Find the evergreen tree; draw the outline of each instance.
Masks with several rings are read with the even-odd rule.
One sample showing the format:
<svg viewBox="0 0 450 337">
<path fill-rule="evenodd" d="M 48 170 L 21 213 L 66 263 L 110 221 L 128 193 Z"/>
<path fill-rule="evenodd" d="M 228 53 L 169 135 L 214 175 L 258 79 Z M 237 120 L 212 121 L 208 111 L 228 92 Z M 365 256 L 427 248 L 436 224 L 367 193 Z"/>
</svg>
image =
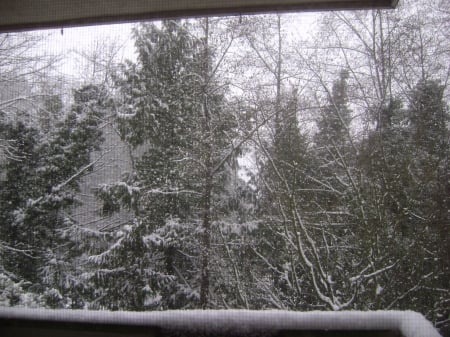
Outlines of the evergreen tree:
<svg viewBox="0 0 450 337">
<path fill-rule="evenodd" d="M 448 209 L 448 178 L 444 178 L 448 171 L 448 132 L 446 126 L 448 115 L 443 99 L 443 88 L 436 81 L 420 82 L 411 93 L 409 107 L 401 110 L 401 102 L 394 100 L 380 111 L 377 128 L 370 133 L 367 141 L 362 143 L 360 164 L 366 176 L 365 185 L 365 195 L 367 214 L 372 225 L 369 234 L 371 250 L 378 261 L 385 261 L 389 264 L 396 263 L 391 271 L 376 278 L 377 287 L 384 289 L 382 293 L 374 292 L 366 293 L 367 301 L 371 301 L 379 308 L 385 307 L 403 309 L 427 310 L 428 318 L 434 321 L 439 320 L 448 315 L 441 292 L 443 279 L 448 278 L 448 219 L 446 213 Z M 415 290 L 405 295 L 405 288 Z M 405 280 L 404 275 L 408 275 L 408 281 Z M 401 287 L 392 286 L 401 283 Z"/>
<path fill-rule="evenodd" d="M 294 193 L 298 189 L 305 188 L 306 176 L 309 172 L 308 164 L 311 164 L 308 157 L 308 141 L 305 135 L 300 132 L 298 119 L 296 115 L 299 109 L 298 104 L 297 90 L 293 90 L 285 107 L 280 112 L 281 117 L 278 123 L 278 129 L 275 131 L 273 149 L 273 158 L 281 175 L 288 181 Z M 304 203 L 309 198 L 303 192 L 299 194 L 304 195 Z"/>
<path fill-rule="evenodd" d="M 298 110 L 296 92 L 293 90 L 292 97 L 280 113 L 279 127 L 274 136 L 273 149 L 266 151 L 267 157 L 266 171 L 263 177 L 267 204 L 263 204 L 267 225 L 261 225 L 263 236 L 257 248 L 259 255 L 263 254 L 270 269 L 268 276 L 273 283 L 270 288 L 278 302 L 290 308 L 306 310 L 323 306 L 335 310 L 346 306 L 345 301 L 351 298 L 351 287 L 344 283 L 349 280 L 341 277 L 342 258 L 332 253 L 326 247 L 335 244 L 337 233 L 333 228 L 324 226 L 327 209 L 320 205 L 321 201 L 316 192 L 324 190 L 323 186 L 317 184 L 317 161 L 306 137 L 301 134 L 296 114 Z M 273 256 L 273 251 L 282 252 Z M 267 236 L 273 237 L 267 241 Z"/>
<path fill-rule="evenodd" d="M 349 76 L 347 70 L 342 70 L 339 75 L 339 79 L 333 83 L 332 90 L 328 94 L 328 104 L 322 109 L 320 117 L 317 124 L 319 130 L 316 136 L 316 142 L 322 146 L 333 146 L 331 145 L 341 146 L 347 142 L 349 136 L 348 132 L 350 123 L 350 110 L 348 106 L 348 88 L 347 81 Z"/>
<path fill-rule="evenodd" d="M 50 291 L 47 305 L 56 306 L 55 297 L 62 299 L 62 294 L 56 294 L 63 290 L 64 273 L 57 273 L 51 270 L 57 259 L 65 249 L 59 231 L 72 222 L 70 214 L 72 206 L 76 204 L 75 194 L 81 177 L 92 168 L 90 161 L 90 153 L 97 148 L 101 141 L 101 132 L 99 128 L 104 107 L 104 100 L 99 89 L 95 87 L 85 87 L 75 92 L 75 103 L 70 113 L 54 130 L 44 133 L 38 127 L 26 126 L 20 122 L 2 125 L 2 135 L 15 143 L 16 157 L 7 159 L 2 166 L 5 176 L 0 185 L 1 221 L 2 221 L 1 234 L 4 246 L 1 257 L 3 272 L 17 282 L 21 281 L 29 290 L 43 294 L 47 287 Z M 52 278 L 47 274 L 53 273 Z"/>
<path fill-rule="evenodd" d="M 376 128 L 368 134 L 368 138 L 359 144 L 358 166 L 362 173 L 362 194 L 365 204 L 365 210 L 368 226 L 360 226 L 356 232 L 356 236 L 364 238 L 362 258 L 367 255 L 378 267 L 395 264 L 395 268 L 375 278 L 375 282 L 368 285 L 360 295 L 361 302 L 369 303 L 368 309 L 376 309 L 385 307 L 396 287 L 387 285 L 398 275 L 404 274 L 394 271 L 403 264 L 397 262 L 403 259 L 408 253 L 408 243 L 404 243 L 402 233 L 409 220 L 404 210 L 408 202 L 408 174 L 407 169 L 412 156 L 409 140 L 410 136 L 405 124 L 405 114 L 400 100 L 391 99 L 387 105 L 373 110 L 376 124 Z"/>
<path fill-rule="evenodd" d="M 319 187 L 323 192 L 316 195 L 317 202 L 321 205 L 322 209 L 328 212 L 338 212 L 344 208 L 342 196 L 348 192 L 353 193 L 347 190 L 345 182 L 349 180 L 349 175 L 352 165 L 351 151 L 350 147 L 351 141 L 349 132 L 351 112 L 348 106 L 348 87 L 347 83 L 348 77 L 348 71 L 342 70 L 339 75 L 339 79 L 334 81 L 331 92 L 329 92 L 326 105 L 321 110 L 317 123 L 318 131 L 314 137 L 319 168 L 318 175 Z M 342 219 L 335 219 L 335 222 L 342 222 Z"/>
<path fill-rule="evenodd" d="M 189 210 L 198 198 L 196 193 L 192 193 L 189 178 L 189 155 L 195 145 L 192 136 L 200 108 L 197 97 L 199 92 L 198 71 L 199 42 L 190 33 L 187 23 L 168 20 L 162 22 L 160 27 L 154 24 L 142 25 L 134 31 L 135 42 L 138 53 L 138 64 L 129 64 L 124 70 L 123 77 L 116 80 L 124 99 L 121 106 L 126 110 L 120 114 L 118 123 L 121 137 L 135 148 L 139 148 L 143 155 L 137 158 L 133 173 L 123 181 L 100 189 L 99 194 L 104 203 L 103 212 L 111 212 L 127 206 L 134 211 L 136 219 L 131 225 L 129 231 L 120 238 L 120 246 L 101 255 L 111 257 L 107 260 L 90 259 L 113 271 L 104 277 L 107 287 L 111 290 L 108 301 L 118 308 L 140 310 L 154 305 L 158 308 L 168 308 L 180 306 L 176 288 L 185 286 L 174 281 L 175 267 L 183 263 L 185 267 L 193 262 L 178 253 L 177 232 L 183 226 L 169 226 L 180 220 L 185 226 L 190 227 Z M 121 271 L 122 262 L 129 260 L 136 261 L 126 272 Z M 175 238 L 170 239 L 165 235 L 175 231 Z M 117 290 L 123 287 L 123 283 L 127 284 L 126 292 Z"/>
<path fill-rule="evenodd" d="M 448 213 L 450 207 L 449 162 L 449 132 L 448 128 L 449 112 L 444 100 L 444 87 L 436 81 L 420 81 L 414 89 L 411 95 L 409 110 L 411 137 L 411 143 L 414 153 L 409 169 L 410 177 L 410 191 L 409 196 L 412 205 L 407 209 L 410 219 L 408 226 L 408 230 L 414 237 L 413 241 L 419 246 L 423 261 L 417 269 L 422 276 L 433 272 L 434 278 L 429 281 L 431 291 L 427 295 L 423 294 L 417 304 L 421 307 L 435 308 L 429 315 L 431 320 L 436 321 L 448 316 L 449 312 L 445 307 L 441 294 L 435 290 L 445 286 L 450 274 L 450 246 L 449 242 L 450 224 Z"/>
<path fill-rule="evenodd" d="M 136 158 L 135 171 L 126 180 L 102 189 L 99 194 L 105 203 L 104 210 L 116 210 L 133 200 L 133 205 L 127 204 L 135 211 L 135 219 L 128 234 L 119 241 L 111 255 L 111 264 L 115 267 L 123 254 L 137 262 L 127 272 L 134 276 L 127 279 L 129 298 L 140 289 L 148 289 L 150 305 L 159 308 L 172 308 L 206 306 L 209 300 L 204 295 L 209 293 L 209 261 L 211 233 L 213 198 L 223 187 L 227 141 L 233 125 L 223 106 L 223 95 L 210 71 L 213 54 L 208 43 L 208 25 L 196 31 L 189 22 L 168 20 L 158 25 L 143 25 L 134 31 L 139 63 L 126 66 L 122 77 L 116 81 L 122 96 L 121 107 L 125 110 L 117 117 L 122 138 L 135 148 Z M 142 294 L 141 300 L 129 306 L 122 303 L 118 307 L 139 310 L 149 308 Z M 112 290 L 120 286 L 119 279 L 112 272 L 109 277 L 114 286 L 107 286 Z M 153 270 L 149 275 L 141 272 L 149 268 Z M 123 297 L 126 293 L 116 291 L 117 296 Z M 102 263 L 101 259 L 94 258 L 96 262 Z"/>
<path fill-rule="evenodd" d="M 14 143 L 15 153 L 14 159 L 7 159 L 2 166 L 4 177 L 1 183 L 0 193 L 1 213 L 1 237 L 4 245 L 12 249 L 2 249 L 2 266 L 5 272 L 13 276 L 15 280 L 23 280 L 33 283 L 38 281 L 38 266 L 35 262 L 37 253 L 34 249 L 35 236 L 38 238 L 32 224 L 24 224 L 25 216 L 24 210 L 28 205 L 32 206 L 33 200 L 40 197 L 40 188 L 32 185 L 34 174 L 38 167 L 39 157 L 38 145 L 39 139 L 39 134 L 37 130 L 28 128 L 20 122 L 15 125 L 2 125 L 2 137 Z M 27 221 L 33 221 L 32 214 Z"/>
<path fill-rule="evenodd" d="M 44 100 L 43 107 L 38 111 L 40 128 L 45 132 L 49 132 L 55 126 L 55 122 L 56 123 L 61 120 L 61 113 L 63 108 L 63 104 L 60 96 L 56 95 L 50 95 L 49 97 L 45 97 Z"/>
</svg>

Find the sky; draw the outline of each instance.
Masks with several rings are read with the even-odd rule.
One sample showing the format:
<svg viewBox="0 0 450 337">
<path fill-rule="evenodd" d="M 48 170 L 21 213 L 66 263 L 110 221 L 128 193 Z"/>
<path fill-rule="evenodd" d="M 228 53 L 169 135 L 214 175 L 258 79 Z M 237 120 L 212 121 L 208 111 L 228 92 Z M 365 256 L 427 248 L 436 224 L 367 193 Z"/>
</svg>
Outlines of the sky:
<svg viewBox="0 0 450 337">
<path fill-rule="evenodd" d="M 126 59 L 135 60 L 135 54 L 134 43 L 131 37 L 131 33 L 132 27 L 136 24 L 130 23 L 121 23 L 123 24 L 104 25 L 77 27 L 70 27 L 39 31 L 47 37 L 44 47 L 47 52 L 62 55 L 63 59 L 57 70 L 60 76 L 76 77 L 83 76 L 83 65 L 80 61 L 79 52 L 88 52 L 95 49 L 95 45 L 99 43 L 116 43 L 123 46 L 118 56 L 117 60 L 122 61 Z M 297 14 L 288 14 L 286 22 L 292 22 L 292 24 L 286 25 L 289 35 L 294 39 L 299 36 L 307 36 L 312 28 L 314 30 L 314 21 L 317 17 L 317 13 L 308 12 Z"/>
<path fill-rule="evenodd" d="M 134 43 L 131 38 L 131 31 L 133 24 L 127 23 L 122 24 L 74 27 L 39 31 L 46 36 L 44 47 L 49 53 L 63 56 L 63 58 L 57 69 L 58 73 L 63 76 L 74 77 L 82 76 L 83 69 L 83 65 L 80 59 L 79 53 L 91 51 L 95 49 L 95 45 L 99 43 L 116 43 L 123 46 L 118 56 L 118 60 L 134 59 Z"/>
<path fill-rule="evenodd" d="M 121 62 L 126 59 L 135 60 L 135 54 L 134 42 L 131 36 L 131 30 L 135 24 L 131 23 L 124 23 L 120 24 L 62 28 L 39 31 L 46 36 L 45 42 L 43 47 L 47 53 L 61 55 L 62 59 L 55 70 L 58 76 L 63 77 L 65 82 L 70 86 L 71 79 L 76 83 L 81 79 L 88 77 L 86 60 L 80 57 L 80 53 L 91 53 L 99 43 L 106 46 L 111 43 L 116 43 L 123 47 L 117 55 L 116 62 Z M 318 17 L 318 13 L 308 12 L 297 14 L 288 14 L 283 17 L 283 27 L 286 31 L 288 38 L 295 40 L 301 37 L 305 38 L 316 28 L 315 21 Z M 248 180 L 249 178 L 247 170 L 252 171 L 251 167 L 253 167 L 251 156 L 241 159 L 240 165 L 246 168 L 240 172 L 241 178 Z"/>
</svg>

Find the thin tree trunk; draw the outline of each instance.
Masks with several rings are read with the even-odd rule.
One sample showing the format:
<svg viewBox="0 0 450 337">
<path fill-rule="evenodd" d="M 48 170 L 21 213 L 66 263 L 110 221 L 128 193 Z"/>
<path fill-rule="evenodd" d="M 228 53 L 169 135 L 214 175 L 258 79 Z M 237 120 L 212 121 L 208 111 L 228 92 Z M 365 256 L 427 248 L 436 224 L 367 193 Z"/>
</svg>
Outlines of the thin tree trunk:
<svg viewBox="0 0 450 337">
<path fill-rule="evenodd" d="M 203 89 L 203 106 L 204 122 L 203 129 L 205 138 L 204 139 L 204 151 L 205 177 L 203 199 L 202 247 L 201 270 L 200 293 L 200 304 L 202 309 L 206 309 L 208 307 L 209 297 L 209 286 L 210 282 L 209 273 L 210 254 L 211 242 L 211 203 L 213 178 L 212 151 L 211 118 L 208 103 L 208 89 L 207 91 L 210 64 L 208 46 L 209 24 L 208 18 L 205 18 L 205 25 L 204 52 L 204 71 L 203 78 L 204 82 Z"/>
</svg>

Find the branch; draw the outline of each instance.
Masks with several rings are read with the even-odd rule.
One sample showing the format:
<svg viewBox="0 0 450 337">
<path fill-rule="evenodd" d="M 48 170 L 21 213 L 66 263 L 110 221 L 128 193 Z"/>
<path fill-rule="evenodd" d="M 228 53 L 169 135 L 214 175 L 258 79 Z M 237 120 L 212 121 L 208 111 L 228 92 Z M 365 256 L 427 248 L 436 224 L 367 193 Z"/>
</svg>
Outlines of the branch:
<svg viewBox="0 0 450 337">
<path fill-rule="evenodd" d="M 74 180 L 80 176 L 92 167 L 104 157 L 107 153 L 111 152 L 111 150 L 107 151 L 106 151 L 99 156 L 99 158 L 88 164 L 82 168 L 68 179 L 65 181 L 52 188 L 52 193 L 56 193 L 60 191 L 61 189 Z"/>
<path fill-rule="evenodd" d="M 366 279 L 371 278 L 380 274 L 384 272 L 393 268 L 399 261 L 397 261 L 391 265 L 387 266 L 369 274 L 362 274 L 364 271 L 361 272 L 360 275 L 353 277 L 350 278 L 350 282 L 353 283 L 362 279 Z M 367 269 L 366 267 L 365 270 Z"/>
<path fill-rule="evenodd" d="M 22 254 L 28 257 L 33 259 L 37 259 L 38 258 L 29 254 L 33 251 L 29 249 L 27 249 L 23 250 L 12 247 L 8 245 L 5 242 L 1 241 L 0 242 L 0 250 L 7 250 Z"/>
</svg>

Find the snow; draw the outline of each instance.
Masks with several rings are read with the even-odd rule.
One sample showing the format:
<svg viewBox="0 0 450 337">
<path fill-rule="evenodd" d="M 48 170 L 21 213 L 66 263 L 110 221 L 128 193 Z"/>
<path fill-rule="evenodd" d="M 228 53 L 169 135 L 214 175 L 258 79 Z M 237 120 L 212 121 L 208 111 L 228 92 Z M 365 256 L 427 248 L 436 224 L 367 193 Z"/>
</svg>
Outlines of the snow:
<svg viewBox="0 0 450 337">
<path fill-rule="evenodd" d="M 153 297 L 151 296 L 146 296 L 144 302 L 144 306 L 149 307 L 153 306 L 158 305 L 161 303 L 162 297 L 161 295 L 158 295 Z"/>
<path fill-rule="evenodd" d="M 384 288 L 378 284 L 376 290 L 376 294 L 379 295 L 383 292 Z"/>
<path fill-rule="evenodd" d="M 132 194 L 134 193 L 138 193 L 140 192 L 140 188 L 135 186 L 130 185 L 124 182 L 120 182 L 116 185 L 125 188 L 130 196 L 134 195 Z"/>
<path fill-rule="evenodd" d="M 249 233 L 259 228 L 261 221 L 257 220 L 259 221 L 248 221 L 244 223 L 240 223 L 235 221 L 234 222 L 222 221 L 214 222 L 218 224 L 223 232 L 229 234 L 241 235 L 245 232 Z"/>
<path fill-rule="evenodd" d="M 379 311 L 365 312 L 357 311 L 323 312 L 316 311 L 308 312 L 297 312 L 277 310 L 258 311 L 242 310 L 210 310 L 204 311 L 198 310 L 151 312 L 119 312 L 76 310 L 60 310 L 9 308 L 0 308 L 0 318 L 11 319 L 25 319 L 57 321 L 104 324 L 143 325 L 171 329 L 181 329 L 193 331 L 202 331 L 227 333 L 253 331 L 302 330 L 387 330 L 400 331 L 404 337 L 436 337 L 440 336 L 430 323 L 421 314 L 410 311 Z"/>
<path fill-rule="evenodd" d="M 136 117 L 136 112 L 128 113 L 124 113 L 117 111 L 117 117 L 121 119 L 134 119 L 132 118 Z"/>
<path fill-rule="evenodd" d="M 13 212 L 13 220 L 12 224 L 15 226 L 19 226 L 24 223 L 25 218 L 25 214 L 24 210 L 20 208 L 21 209 L 15 210 Z"/>
</svg>

